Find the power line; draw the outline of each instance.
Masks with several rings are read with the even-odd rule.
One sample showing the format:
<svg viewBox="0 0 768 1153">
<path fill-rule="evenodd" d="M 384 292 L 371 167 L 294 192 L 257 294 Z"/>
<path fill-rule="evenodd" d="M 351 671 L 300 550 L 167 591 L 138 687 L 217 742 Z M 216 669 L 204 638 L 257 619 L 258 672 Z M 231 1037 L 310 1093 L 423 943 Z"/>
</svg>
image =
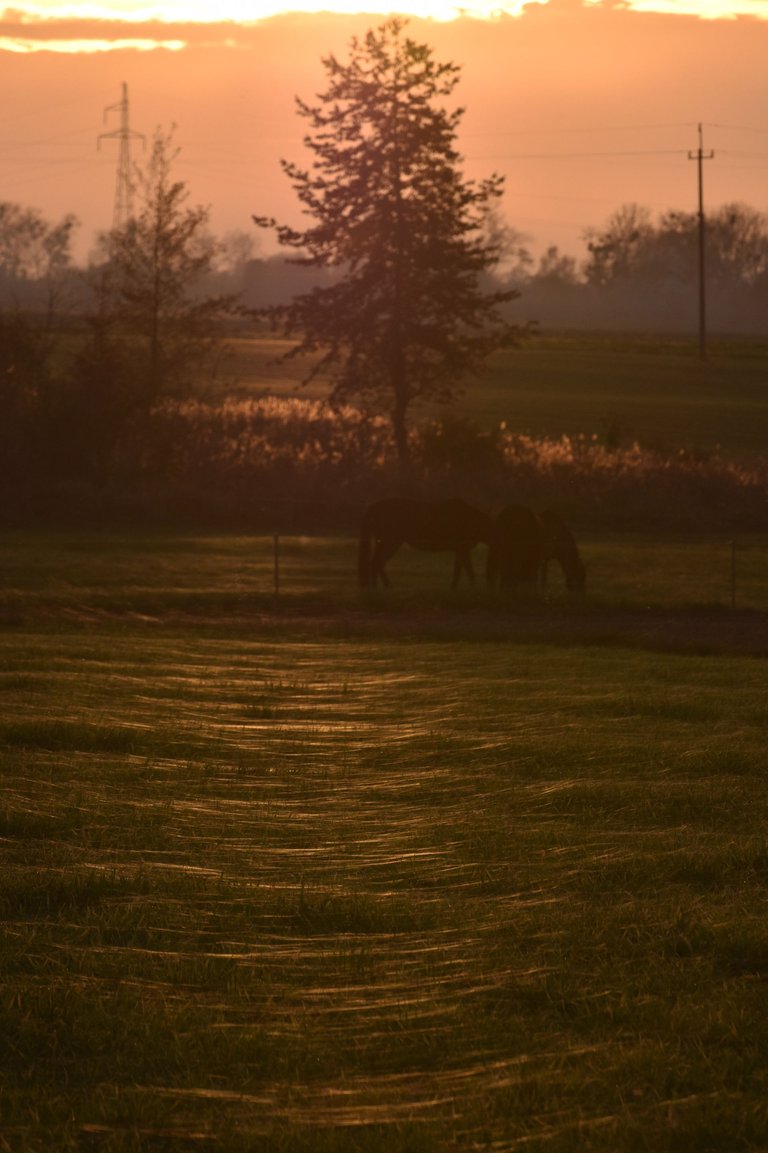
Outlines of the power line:
<svg viewBox="0 0 768 1153">
<path fill-rule="evenodd" d="M 656 156 L 686 156 L 686 150 L 680 149 L 671 149 L 663 150 L 655 149 L 653 150 L 638 150 L 571 152 L 523 153 L 487 154 L 486 155 L 472 153 L 472 159 L 540 160 L 545 159 L 561 160 L 566 159 L 599 159 L 625 157 Z"/>
<path fill-rule="evenodd" d="M 714 123 L 705 126 L 726 130 L 753 133 L 761 135 L 768 135 L 768 128 L 763 128 L 755 126 L 738 125 Z"/>
<path fill-rule="evenodd" d="M 502 131 L 475 133 L 475 135 L 483 135 L 506 136 L 539 135 L 544 136 L 581 134 L 594 135 L 604 132 L 617 132 L 654 131 L 687 128 L 691 126 L 689 122 L 683 123 L 668 123 L 662 123 L 595 125 L 586 125 L 571 127 L 545 128 L 519 128 L 511 129 L 507 128 Z"/>
</svg>

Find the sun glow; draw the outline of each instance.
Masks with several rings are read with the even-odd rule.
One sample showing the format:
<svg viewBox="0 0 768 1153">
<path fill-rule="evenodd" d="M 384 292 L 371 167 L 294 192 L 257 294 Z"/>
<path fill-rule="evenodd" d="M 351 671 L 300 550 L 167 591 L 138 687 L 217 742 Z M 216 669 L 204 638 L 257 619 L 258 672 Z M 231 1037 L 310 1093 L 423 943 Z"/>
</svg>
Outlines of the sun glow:
<svg viewBox="0 0 768 1153">
<path fill-rule="evenodd" d="M 362 0 L 134 0 L 20 0 L 19 5 L 4 10 L 0 16 L 0 51 L 20 54 L 41 52 L 94 54 L 123 48 L 143 52 L 159 48 L 177 52 L 188 45 L 191 26 L 232 26 L 233 34 L 227 43 L 237 42 L 236 27 L 246 28 L 275 17 L 326 13 L 351 16 L 370 15 L 374 20 L 392 14 L 445 23 L 463 17 L 482 21 L 521 16 L 524 10 L 545 9 L 550 0 Z M 745 18 L 768 21 L 768 0 L 572 0 L 586 8 L 615 4 L 633 11 L 718 20 Z M 168 30 L 167 38 L 157 33 L 163 28 Z"/>
<path fill-rule="evenodd" d="M 696 16 L 705 20 L 730 19 L 748 16 L 755 18 L 768 19 L 768 0 L 632 0 L 628 7 L 634 11 L 673 15 L 683 15 Z M 601 0 L 588 0 L 589 3 L 599 3 Z"/>
<path fill-rule="evenodd" d="M 519 14 L 526 0 L 403 0 L 393 3 L 389 0 L 256 0 L 192 0 L 146 0 L 140 3 L 131 3 L 126 0 L 100 0 L 85 2 L 77 0 L 61 3 L 56 0 L 29 0 L 22 9 L 13 11 L 23 20 L 77 20 L 118 21 L 136 24 L 157 21 L 165 23 L 207 23 L 230 22 L 250 24 L 281 14 L 330 12 L 349 15 L 365 13 L 384 15 L 395 12 L 419 18 L 429 18 L 442 21 L 454 19 L 462 15 L 488 19 L 504 14 Z"/>
<path fill-rule="evenodd" d="M 207 24 L 227 22 L 248 25 L 279 15 L 328 12 L 349 15 L 360 14 L 383 15 L 394 13 L 443 22 L 463 17 L 487 20 L 505 16 L 519 16 L 527 3 L 546 4 L 548 0 L 393 0 L 317 0 L 138 0 L 23 0 L 19 5 L 5 11 L 5 19 L 23 27 L 53 21 L 103 21 L 136 24 L 155 22 L 166 24 Z M 744 16 L 768 18 L 768 0 L 626 0 L 626 6 L 634 10 L 696 16 L 706 19 L 729 18 Z M 604 4 L 604 0 L 582 0 L 585 7 Z"/>
</svg>

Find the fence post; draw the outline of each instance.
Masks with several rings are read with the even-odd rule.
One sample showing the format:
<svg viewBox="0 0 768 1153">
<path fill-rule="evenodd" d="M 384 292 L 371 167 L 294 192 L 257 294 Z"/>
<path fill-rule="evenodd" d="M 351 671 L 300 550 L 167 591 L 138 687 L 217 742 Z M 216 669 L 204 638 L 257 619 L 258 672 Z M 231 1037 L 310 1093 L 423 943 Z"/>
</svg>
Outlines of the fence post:
<svg viewBox="0 0 768 1153">
<path fill-rule="evenodd" d="M 279 534 L 273 533 L 273 571 L 274 593 L 275 597 L 278 597 L 280 593 L 280 569 L 279 546 Z"/>
</svg>

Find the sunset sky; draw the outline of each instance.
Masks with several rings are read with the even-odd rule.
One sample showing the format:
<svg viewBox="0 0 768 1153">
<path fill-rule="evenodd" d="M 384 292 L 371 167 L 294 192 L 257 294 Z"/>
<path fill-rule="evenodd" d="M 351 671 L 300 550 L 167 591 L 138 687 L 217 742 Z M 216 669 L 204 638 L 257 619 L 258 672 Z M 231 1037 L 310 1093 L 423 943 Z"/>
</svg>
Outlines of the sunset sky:
<svg viewBox="0 0 768 1153">
<path fill-rule="evenodd" d="M 409 34 L 462 67 L 455 102 L 466 108 L 459 140 L 467 176 L 481 178 L 495 171 L 506 175 L 505 216 L 537 253 L 552 244 L 579 258 L 584 254 L 583 233 L 624 203 L 635 201 L 654 211 L 696 209 L 697 124 L 703 123 L 705 149 L 716 155 L 705 163 L 705 201 L 710 208 L 738 200 L 768 212 L 768 0 L 608 0 L 600 5 L 571 0 L 530 3 L 465 0 L 459 18 L 449 0 L 405 0 L 399 10 L 411 16 Z M 22 0 L 0 14 L 0 198 L 38 207 L 52 220 L 72 211 L 82 220 L 76 255 L 84 259 L 97 231 L 111 224 L 118 150 L 117 139 L 97 137 L 117 130 L 121 85 L 128 84 L 132 130 L 150 139 L 155 128 L 174 125 L 181 152 L 175 173 L 188 184 L 191 203 L 210 205 L 214 231 L 253 230 L 263 253 L 271 251 L 269 239 L 252 228 L 251 214 L 272 215 L 287 223 L 300 224 L 297 202 L 279 166 L 280 157 L 301 160 L 304 123 L 295 113 L 294 96 L 310 101 L 325 86 L 321 58 L 331 52 L 344 60 L 350 38 L 380 24 L 389 7 L 375 0 L 168 0 L 69 0 Z M 141 141 L 135 140 L 132 155 L 141 159 Z"/>
</svg>

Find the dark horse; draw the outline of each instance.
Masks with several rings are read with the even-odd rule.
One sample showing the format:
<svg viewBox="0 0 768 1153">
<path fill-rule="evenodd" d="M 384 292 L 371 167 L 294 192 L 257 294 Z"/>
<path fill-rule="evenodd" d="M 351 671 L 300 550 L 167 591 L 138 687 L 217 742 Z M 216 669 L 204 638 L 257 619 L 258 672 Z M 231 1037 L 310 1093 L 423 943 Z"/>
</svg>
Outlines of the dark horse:
<svg viewBox="0 0 768 1153">
<path fill-rule="evenodd" d="M 522 584 L 539 586 L 543 557 L 543 527 L 540 520 L 532 510 L 519 504 L 510 504 L 501 510 L 494 521 L 494 536 L 487 558 L 487 582 L 492 587 L 512 588 Z"/>
<path fill-rule="evenodd" d="M 585 569 L 573 536 L 560 517 L 551 509 L 537 514 L 522 505 L 512 504 L 501 510 L 494 522 L 494 539 L 489 551 L 487 571 L 488 583 L 493 587 L 499 586 L 508 588 L 524 585 L 544 587 L 548 564 L 552 559 L 558 562 L 563 572 L 568 592 L 582 594 L 585 589 Z"/>
<path fill-rule="evenodd" d="M 436 502 L 398 497 L 378 501 L 367 509 L 362 522 L 359 543 L 359 584 L 364 587 L 375 587 L 378 581 L 387 587 L 390 583 L 385 570 L 386 563 L 404 543 L 425 551 L 449 551 L 455 554 L 452 588 L 456 587 L 463 571 L 473 585 L 475 580 L 470 551 L 480 542 L 490 543 L 494 530 L 493 519 L 462 500 L 455 499 Z"/>
</svg>

